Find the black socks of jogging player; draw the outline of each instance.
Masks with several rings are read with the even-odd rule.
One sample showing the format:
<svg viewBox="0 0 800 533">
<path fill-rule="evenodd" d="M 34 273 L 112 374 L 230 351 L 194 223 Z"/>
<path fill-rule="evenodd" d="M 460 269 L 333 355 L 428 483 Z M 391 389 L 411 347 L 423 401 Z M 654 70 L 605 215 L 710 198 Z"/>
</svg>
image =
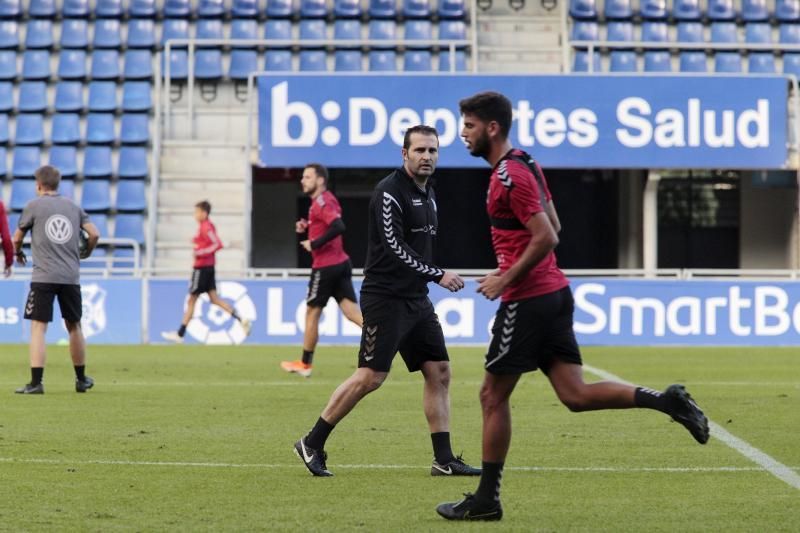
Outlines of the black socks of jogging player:
<svg viewBox="0 0 800 533">
<path fill-rule="evenodd" d="M 311 365 L 313 360 L 314 352 L 314 351 L 303 350 L 302 355 L 302 362 L 307 365 Z"/>
<path fill-rule="evenodd" d="M 666 399 L 661 392 L 651 389 L 643 387 L 637 387 L 635 391 L 634 400 L 637 407 L 657 410 L 667 414 L 669 410 Z"/>
<path fill-rule="evenodd" d="M 85 365 L 75 365 L 74 367 L 76 378 L 80 381 L 85 381 Z"/>
<path fill-rule="evenodd" d="M 500 502 L 500 489 L 504 462 L 495 463 L 483 461 L 482 464 L 482 472 L 478 488 L 475 494 L 476 499 L 480 502 L 492 505 Z"/>
<path fill-rule="evenodd" d="M 310 448 L 316 450 L 323 450 L 326 441 L 335 426 L 327 422 L 322 418 L 320 417 L 305 439 L 305 445 Z"/>
<path fill-rule="evenodd" d="M 44 369 L 43 367 L 31 367 L 31 385 L 35 386 L 40 384 L 42 382 Z"/>
<path fill-rule="evenodd" d="M 186 330 L 187 325 L 182 324 L 179 328 L 177 332 L 178 336 L 182 338 L 185 336 Z"/>
<path fill-rule="evenodd" d="M 454 456 L 451 447 L 449 432 L 438 432 L 431 434 L 431 438 L 436 462 L 442 465 L 444 465 L 454 460 Z"/>
</svg>

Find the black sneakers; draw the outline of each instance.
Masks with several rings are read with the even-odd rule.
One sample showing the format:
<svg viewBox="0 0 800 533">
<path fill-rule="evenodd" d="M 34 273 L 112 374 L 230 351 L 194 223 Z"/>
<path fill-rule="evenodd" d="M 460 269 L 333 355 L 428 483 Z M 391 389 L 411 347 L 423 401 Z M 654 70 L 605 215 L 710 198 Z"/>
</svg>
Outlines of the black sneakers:
<svg viewBox="0 0 800 533">
<path fill-rule="evenodd" d="M 486 504 L 477 500 L 473 494 L 465 493 L 465 497 L 462 501 L 447 503 L 443 503 L 436 507 L 437 513 L 444 518 L 450 520 L 499 521 L 503 515 L 502 506 L 498 501 L 493 504 Z"/>
<path fill-rule="evenodd" d="M 38 384 L 34 385 L 30 383 L 27 384 L 23 387 L 16 389 L 15 392 L 17 394 L 44 394 L 44 388 L 41 382 Z"/>
<path fill-rule="evenodd" d="M 481 469 L 473 467 L 465 463 L 460 455 L 451 461 L 443 465 L 434 460 L 431 467 L 431 476 L 481 476 Z"/>
<path fill-rule="evenodd" d="M 327 455 L 325 451 L 318 451 L 305 446 L 305 436 L 295 443 L 294 448 L 295 453 L 303 462 L 306 467 L 312 475 L 320 477 L 329 477 L 334 475 L 326 468 Z"/>
<path fill-rule="evenodd" d="M 669 408 L 669 415 L 677 422 L 684 426 L 700 444 L 705 444 L 709 439 L 709 432 L 708 421 L 702 410 L 699 408 L 683 385 L 673 384 L 668 387 L 664 392 Z"/>
<path fill-rule="evenodd" d="M 94 386 L 94 381 L 90 376 L 85 376 L 83 380 L 81 380 L 76 378 L 76 385 L 75 383 L 76 392 L 83 393 L 90 389 Z"/>
</svg>

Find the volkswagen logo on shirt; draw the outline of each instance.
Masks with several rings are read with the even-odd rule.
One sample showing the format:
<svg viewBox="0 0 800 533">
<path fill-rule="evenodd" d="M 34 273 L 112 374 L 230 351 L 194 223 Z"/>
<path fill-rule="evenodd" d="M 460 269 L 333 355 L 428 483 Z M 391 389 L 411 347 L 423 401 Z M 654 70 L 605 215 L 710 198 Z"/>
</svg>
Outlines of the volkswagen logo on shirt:
<svg viewBox="0 0 800 533">
<path fill-rule="evenodd" d="M 73 227 L 68 218 L 63 215 L 57 214 L 48 218 L 45 224 L 45 231 L 48 238 L 53 242 L 57 244 L 65 244 L 71 239 L 73 232 Z"/>
</svg>

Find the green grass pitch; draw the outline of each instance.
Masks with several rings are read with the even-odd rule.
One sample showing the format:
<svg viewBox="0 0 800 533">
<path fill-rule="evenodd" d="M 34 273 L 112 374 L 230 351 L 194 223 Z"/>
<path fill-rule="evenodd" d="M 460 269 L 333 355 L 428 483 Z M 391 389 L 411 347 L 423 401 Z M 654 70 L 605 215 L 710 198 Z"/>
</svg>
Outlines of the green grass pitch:
<svg viewBox="0 0 800 533">
<path fill-rule="evenodd" d="M 298 347 L 89 346 L 89 374 L 98 381 L 94 391 L 76 395 L 66 348 L 50 346 L 44 397 L 21 397 L 11 392 L 28 379 L 26 346 L 2 345 L 0 353 L 0 531 L 407 531 L 797 531 L 800 514 L 800 493 L 715 438 L 700 447 L 683 428 L 655 411 L 637 410 L 572 414 L 559 404 L 545 378 L 539 373 L 524 376 L 513 398 L 514 434 L 503 485 L 504 520 L 497 524 L 447 523 L 435 514 L 435 506 L 476 488 L 475 478 L 430 478 L 431 445 L 421 406 L 421 375 L 407 373 L 399 361 L 383 388 L 367 398 L 333 433 L 327 446 L 333 478 L 312 478 L 292 452 L 293 443 L 311 427 L 335 386 L 355 369 L 354 347 L 323 347 L 318 350 L 314 377 L 307 379 L 282 373 L 277 363 L 297 355 Z M 672 382 L 684 382 L 709 417 L 733 434 L 798 472 L 800 460 L 800 349 L 584 348 L 586 363 L 659 390 Z M 453 448 L 473 464 L 479 464 L 481 419 L 477 396 L 482 373 L 482 349 L 454 347 L 451 391 Z"/>
</svg>

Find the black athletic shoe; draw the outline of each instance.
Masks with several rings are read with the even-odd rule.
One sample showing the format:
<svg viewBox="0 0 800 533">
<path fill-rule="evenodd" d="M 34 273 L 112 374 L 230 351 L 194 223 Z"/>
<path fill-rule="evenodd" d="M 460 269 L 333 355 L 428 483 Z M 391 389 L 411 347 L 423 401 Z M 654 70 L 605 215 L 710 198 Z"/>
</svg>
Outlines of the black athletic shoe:
<svg viewBox="0 0 800 533">
<path fill-rule="evenodd" d="M 673 384 L 668 387 L 664 393 L 668 403 L 670 416 L 685 427 L 700 444 L 705 444 L 709 439 L 709 432 L 708 421 L 702 410 L 699 408 L 683 385 Z"/>
<path fill-rule="evenodd" d="M 488 505 L 478 501 L 473 494 L 465 493 L 465 497 L 462 501 L 447 503 L 443 503 L 436 507 L 437 513 L 444 518 L 450 520 L 500 521 L 503 514 L 501 503 L 497 502 L 492 505 Z"/>
<path fill-rule="evenodd" d="M 44 388 L 42 383 L 34 385 L 29 383 L 23 387 L 16 389 L 15 392 L 17 394 L 44 394 Z"/>
<path fill-rule="evenodd" d="M 431 476 L 481 476 L 481 469 L 470 466 L 463 461 L 461 454 L 446 464 L 440 464 L 434 459 L 431 468 Z"/>
<path fill-rule="evenodd" d="M 294 449 L 295 453 L 303 462 L 306 467 L 312 475 L 320 477 L 329 477 L 334 475 L 326 468 L 327 452 L 315 450 L 306 446 L 304 440 L 306 438 L 302 438 L 294 444 Z"/>
<path fill-rule="evenodd" d="M 76 385 L 75 383 L 76 392 L 83 393 L 90 389 L 94 386 L 94 381 L 90 376 L 85 376 L 83 380 L 81 380 L 76 378 Z"/>
</svg>

